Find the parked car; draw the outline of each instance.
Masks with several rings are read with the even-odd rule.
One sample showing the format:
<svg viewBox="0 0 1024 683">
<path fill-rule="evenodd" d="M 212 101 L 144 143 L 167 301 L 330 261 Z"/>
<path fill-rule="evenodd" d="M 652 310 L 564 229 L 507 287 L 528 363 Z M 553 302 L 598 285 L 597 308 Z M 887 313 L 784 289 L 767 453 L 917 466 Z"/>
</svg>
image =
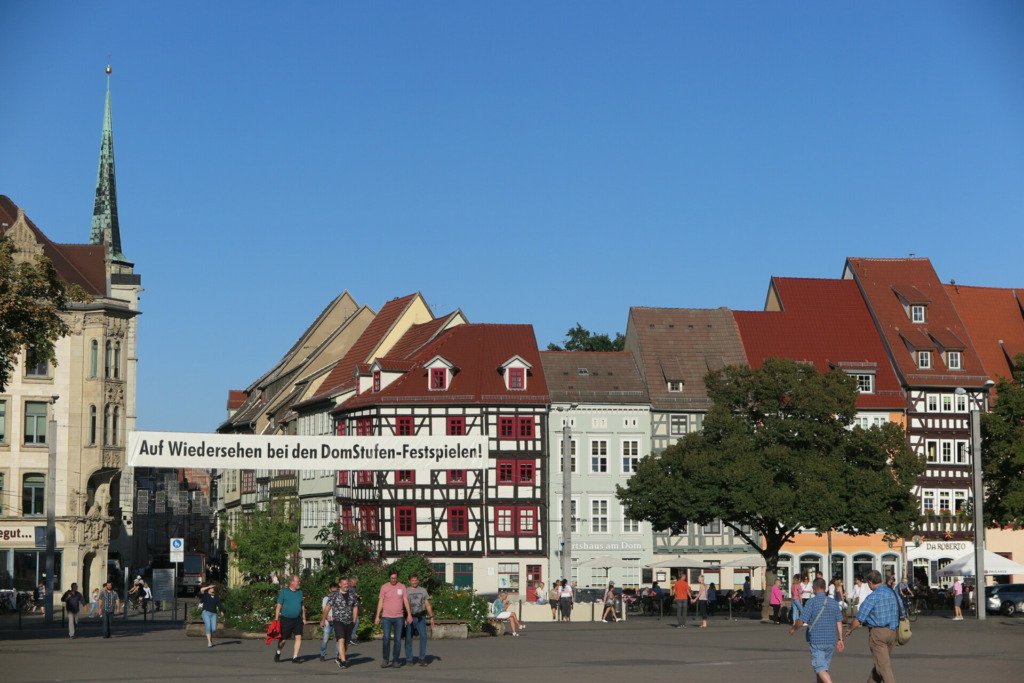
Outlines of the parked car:
<svg viewBox="0 0 1024 683">
<path fill-rule="evenodd" d="M 986 607 L 989 612 L 999 612 L 1006 616 L 1010 616 L 1024 609 L 1024 583 L 1006 584 L 985 587 Z"/>
</svg>

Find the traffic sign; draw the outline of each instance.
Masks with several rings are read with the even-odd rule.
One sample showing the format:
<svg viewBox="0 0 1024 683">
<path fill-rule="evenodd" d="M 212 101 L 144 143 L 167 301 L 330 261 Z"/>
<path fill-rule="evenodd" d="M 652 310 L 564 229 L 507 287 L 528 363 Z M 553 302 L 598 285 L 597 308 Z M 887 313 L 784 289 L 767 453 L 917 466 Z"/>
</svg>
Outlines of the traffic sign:
<svg viewBox="0 0 1024 683">
<path fill-rule="evenodd" d="M 184 562 L 184 538 L 172 538 L 170 541 L 170 562 L 175 563 Z"/>
</svg>

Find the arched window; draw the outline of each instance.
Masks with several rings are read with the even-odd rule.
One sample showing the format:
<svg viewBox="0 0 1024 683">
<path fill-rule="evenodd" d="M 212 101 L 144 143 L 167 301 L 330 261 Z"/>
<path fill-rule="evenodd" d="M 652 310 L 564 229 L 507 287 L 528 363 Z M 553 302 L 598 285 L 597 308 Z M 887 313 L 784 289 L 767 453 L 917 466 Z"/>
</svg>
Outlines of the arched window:
<svg viewBox="0 0 1024 683">
<path fill-rule="evenodd" d="M 108 379 L 112 377 L 113 351 L 113 346 L 112 342 L 108 340 L 105 345 L 105 357 L 104 361 L 105 365 L 104 377 Z"/>
<path fill-rule="evenodd" d="M 864 579 L 870 571 L 874 569 L 874 555 L 863 553 L 854 556 L 853 561 L 853 574 L 854 578 L 859 578 Z"/>
<path fill-rule="evenodd" d="M 800 556 L 800 574 L 809 576 L 811 580 L 823 575 L 823 557 L 817 554 L 805 554 Z"/>
<path fill-rule="evenodd" d="M 883 578 L 887 578 L 890 576 L 895 576 L 899 581 L 902 577 L 901 575 L 903 571 L 900 567 L 900 557 L 894 554 L 886 554 L 882 556 L 881 562 Z"/>
<path fill-rule="evenodd" d="M 99 350 L 98 341 L 94 339 L 91 341 L 90 352 L 90 378 L 98 378 Z"/>
<path fill-rule="evenodd" d="M 103 446 L 110 446 L 111 408 L 109 404 L 104 407 Z"/>
<path fill-rule="evenodd" d="M 113 374 L 113 378 L 118 379 L 120 378 L 121 357 L 121 342 L 115 342 L 114 347 Z"/>
<path fill-rule="evenodd" d="M 113 409 L 112 422 L 112 433 L 111 446 L 119 446 L 119 433 L 120 411 L 119 407 L 115 406 Z"/>
<path fill-rule="evenodd" d="M 89 412 L 89 446 L 96 446 L 97 432 L 97 409 L 95 405 L 90 405 Z"/>
</svg>

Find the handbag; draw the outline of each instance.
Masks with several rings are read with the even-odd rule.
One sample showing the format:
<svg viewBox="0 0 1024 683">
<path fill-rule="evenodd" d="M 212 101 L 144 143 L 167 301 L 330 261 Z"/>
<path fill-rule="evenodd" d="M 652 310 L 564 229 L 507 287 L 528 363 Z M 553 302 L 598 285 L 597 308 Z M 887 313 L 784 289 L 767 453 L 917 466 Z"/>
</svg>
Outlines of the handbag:
<svg viewBox="0 0 1024 683">
<path fill-rule="evenodd" d="M 898 626 L 896 632 L 896 641 L 897 645 L 902 646 L 908 643 L 912 636 L 912 632 L 909 620 L 903 610 L 902 605 L 902 601 L 893 589 L 890 587 L 897 601 L 899 617 Z"/>
</svg>

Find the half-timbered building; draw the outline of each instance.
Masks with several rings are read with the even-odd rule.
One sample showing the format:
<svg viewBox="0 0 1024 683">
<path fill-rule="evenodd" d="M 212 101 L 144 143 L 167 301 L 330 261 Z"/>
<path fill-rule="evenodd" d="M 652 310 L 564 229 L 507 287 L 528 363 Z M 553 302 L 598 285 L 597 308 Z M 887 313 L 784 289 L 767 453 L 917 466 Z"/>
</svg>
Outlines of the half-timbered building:
<svg viewBox="0 0 1024 683">
<path fill-rule="evenodd" d="M 337 497 L 342 525 L 357 528 L 376 538 L 384 555 L 392 558 L 407 551 L 427 554 L 439 574 L 456 585 L 491 592 L 501 589 L 520 593 L 545 578 L 548 456 L 547 421 L 549 398 L 532 327 L 525 325 L 464 324 L 445 329 L 422 345 L 405 340 L 396 345 L 395 352 L 357 365 L 355 393 L 333 411 L 337 434 L 417 436 L 487 436 L 489 466 L 484 470 L 449 470 L 342 471 L 337 474 Z"/>
<path fill-rule="evenodd" d="M 940 566 L 973 549 L 973 526 L 970 513 L 972 470 L 970 412 L 988 410 L 988 389 L 991 383 L 967 330 L 928 258 L 884 259 L 849 258 L 845 264 L 844 279 L 854 280 L 867 304 L 876 327 L 905 392 L 907 407 L 907 432 L 910 446 L 928 462 L 925 473 L 919 477 L 915 491 L 920 498 L 924 521 L 907 554 L 914 566 L 914 576 L 923 582 L 934 582 Z"/>
<path fill-rule="evenodd" d="M 905 425 L 906 399 L 866 305 L 855 284 L 850 280 L 787 278 L 776 277 L 771 280 L 764 311 L 733 311 L 751 368 L 759 368 L 769 357 L 786 358 L 813 365 L 820 373 L 835 369 L 848 373 L 856 379 L 859 391 L 854 425 L 866 428 L 889 422 Z M 882 533 L 870 533 L 856 536 L 809 529 L 796 535 L 779 556 L 779 577 L 787 588 L 794 573 L 843 579 L 846 585 L 853 585 L 853 579 L 873 569 L 902 578 L 901 543 L 891 544 Z"/>
</svg>

